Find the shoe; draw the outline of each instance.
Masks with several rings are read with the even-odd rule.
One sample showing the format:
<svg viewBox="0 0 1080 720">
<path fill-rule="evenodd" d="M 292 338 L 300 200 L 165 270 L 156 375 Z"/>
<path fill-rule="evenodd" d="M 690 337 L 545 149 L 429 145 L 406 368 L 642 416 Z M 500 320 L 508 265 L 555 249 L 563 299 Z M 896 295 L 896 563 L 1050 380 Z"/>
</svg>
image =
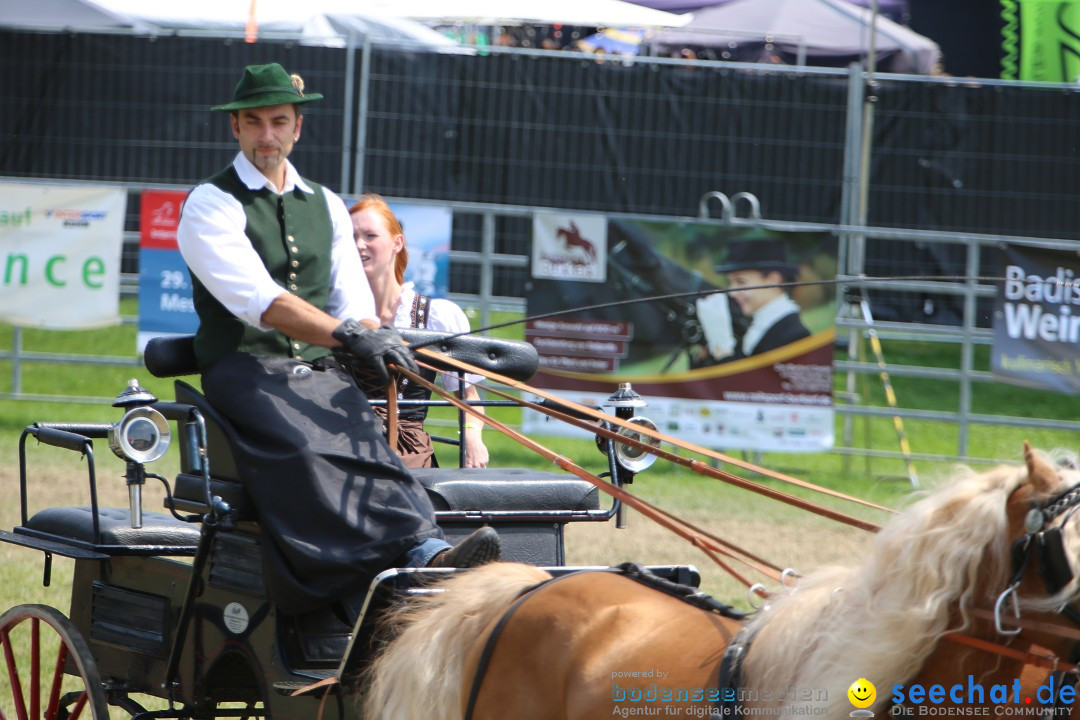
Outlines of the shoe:
<svg viewBox="0 0 1080 720">
<path fill-rule="evenodd" d="M 491 526 L 483 526 L 462 540 L 455 546 L 437 555 L 429 562 L 428 567 L 440 567 L 471 568 L 499 560 L 501 556 L 501 543 L 497 533 Z"/>
</svg>

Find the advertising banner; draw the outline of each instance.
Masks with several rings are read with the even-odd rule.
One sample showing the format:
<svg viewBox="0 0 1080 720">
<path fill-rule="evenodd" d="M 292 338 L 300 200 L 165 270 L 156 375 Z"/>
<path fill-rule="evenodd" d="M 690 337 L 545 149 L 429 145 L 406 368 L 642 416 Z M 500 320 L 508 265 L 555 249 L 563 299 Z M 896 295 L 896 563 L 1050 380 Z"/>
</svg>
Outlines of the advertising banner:
<svg viewBox="0 0 1080 720">
<path fill-rule="evenodd" d="M 1003 45 L 1002 78 L 1016 80 L 1073 83 L 1080 79 L 1080 0 L 1001 0 L 1003 24 Z"/>
<path fill-rule="evenodd" d="M 137 351 L 142 352 L 152 337 L 194 333 L 198 326 L 198 319 L 194 309 L 190 274 L 177 246 L 176 234 L 180 211 L 186 193 L 181 191 L 144 191 L 141 196 L 140 218 L 139 313 L 137 340 Z"/>
<path fill-rule="evenodd" d="M 652 222 L 631 220 L 607 221 L 604 233 L 594 229 L 595 216 L 560 216 L 554 230 L 577 227 L 576 236 L 604 248 L 602 273 L 586 266 L 587 254 L 570 241 L 563 246 L 564 257 L 579 259 L 584 266 L 574 269 L 573 262 L 537 267 L 534 249 L 534 273 L 527 292 L 527 314 L 535 319 L 527 322 L 526 337 L 540 352 L 540 370 L 531 383 L 587 404 L 600 404 L 623 382 L 629 382 L 650 404 L 644 412 L 665 431 L 699 444 L 728 449 L 804 451 L 825 450 L 833 445 L 832 356 L 835 333 L 835 292 L 831 286 L 776 287 L 791 281 L 832 280 L 836 271 L 836 242 L 832 234 L 751 232 L 701 223 Z M 535 413 L 526 413 L 527 432 L 562 433 L 560 426 Z M 537 221 L 533 229 L 550 240 L 553 224 Z M 605 305 L 579 313 L 576 308 Z"/>
<path fill-rule="evenodd" d="M 1071 394 L 1080 393 L 1080 286 L 1077 279 L 1080 274 L 1080 259 L 1075 251 L 1052 250 L 1010 244 L 1001 251 L 1001 276 L 1005 280 L 996 300 L 993 329 L 992 374 L 1005 382 Z"/>
<path fill-rule="evenodd" d="M 120 189 L 9 183 L 0 184 L 0 320 L 18 326 L 64 330 L 87 329 L 119 324 L 119 293 L 120 265 L 126 194 Z"/>
<path fill-rule="evenodd" d="M 447 208 L 394 202 L 389 204 L 401 224 L 405 236 L 409 259 L 405 274 L 405 281 L 414 283 L 414 289 L 417 293 L 431 297 L 446 297 L 449 293 L 449 270 L 452 229 L 452 211 Z"/>
</svg>

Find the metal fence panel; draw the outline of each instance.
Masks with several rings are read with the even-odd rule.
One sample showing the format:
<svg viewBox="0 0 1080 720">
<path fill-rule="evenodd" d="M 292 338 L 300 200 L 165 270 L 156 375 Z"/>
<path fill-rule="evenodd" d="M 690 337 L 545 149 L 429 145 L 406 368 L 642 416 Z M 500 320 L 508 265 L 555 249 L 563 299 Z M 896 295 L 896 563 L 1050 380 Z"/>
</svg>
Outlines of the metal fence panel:
<svg viewBox="0 0 1080 720">
<path fill-rule="evenodd" d="M 406 52 L 381 47 L 374 49 L 370 66 L 363 189 L 394 195 L 464 201 L 668 215 L 692 215 L 700 195 L 716 188 L 753 191 L 778 218 L 835 222 L 840 201 L 844 140 L 846 80 L 843 74 L 817 75 L 766 72 L 716 63 L 700 63 L 695 66 L 651 62 L 601 63 L 567 53 L 462 55 Z"/>
<path fill-rule="evenodd" d="M 0 175 L 141 183 L 191 184 L 212 174 L 228 163 L 237 150 L 224 114 L 210 112 L 210 107 L 230 100 L 242 66 L 277 61 L 289 68 L 301 68 L 309 90 L 324 92 L 325 98 L 309 111 L 318 118 L 306 124 L 301 142 L 304 174 L 335 185 L 341 175 L 345 52 L 341 50 L 286 43 L 246 43 L 237 40 L 178 37 L 145 38 L 121 35 L 59 34 L 0 31 L 0 102 L 6 110 L 0 114 Z"/>
<path fill-rule="evenodd" d="M 958 343 L 961 359 L 959 369 L 896 368 L 896 375 L 956 381 L 961 392 L 956 412 L 894 411 L 903 417 L 950 421 L 959 425 L 958 457 L 965 456 L 967 428 L 975 424 L 1080 426 L 979 413 L 972 386 L 992 379 L 973 362 L 973 348 L 989 341 L 989 300 L 995 289 L 971 278 L 996 271 L 996 243 L 1018 239 L 1080 248 L 1080 145 L 1073 139 L 1080 120 L 1080 90 L 884 76 L 867 90 L 875 109 L 868 226 L 846 225 L 860 178 L 856 164 L 861 73 L 650 59 L 602 63 L 580 55 L 491 49 L 477 54 L 443 54 L 376 46 L 332 50 L 279 41 L 249 45 L 238 39 L 0 32 L 0 101 L 0 177 L 123 183 L 131 189 L 123 270 L 130 290 L 137 266 L 138 190 L 147 186 L 185 186 L 219 169 L 236 150 L 226 123 L 207 108 L 230 97 L 240 66 L 274 60 L 302 73 L 309 87 L 327 97 L 311 109 L 296 156 L 305 175 L 329 184 L 361 176 L 346 192 L 374 190 L 400 200 L 424 200 L 454 207 L 451 291 L 455 299 L 479 302 L 485 326 L 491 310 L 524 308 L 534 210 L 550 208 L 689 218 L 709 190 L 752 191 L 762 203 L 762 226 L 788 230 L 808 221 L 831 227 L 844 239 L 865 238 L 864 262 L 850 270 L 881 276 L 936 274 L 965 278 L 948 283 L 895 283 L 891 290 L 869 288 L 877 329 L 884 336 Z M 847 418 L 893 413 L 863 404 L 838 408 Z M 837 364 L 852 375 L 877 373 L 876 364 L 839 360 Z M 837 327 L 857 334 L 867 331 L 866 322 L 842 314 Z"/>
</svg>

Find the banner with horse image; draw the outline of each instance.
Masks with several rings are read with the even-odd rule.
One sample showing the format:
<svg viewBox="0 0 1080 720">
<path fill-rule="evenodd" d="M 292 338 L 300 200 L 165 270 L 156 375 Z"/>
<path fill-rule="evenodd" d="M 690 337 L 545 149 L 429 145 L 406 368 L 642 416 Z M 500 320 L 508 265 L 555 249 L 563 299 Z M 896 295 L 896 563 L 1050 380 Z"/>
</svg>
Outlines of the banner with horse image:
<svg viewBox="0 0 1080 720">
<path fill-rule="evenodd" d="M 1075 250 L 1066 251 L 1007 244 L 1001 251 L 1000 275 L 1004 280 L 1001 292 L 997 295 L 993 322 L 992 371 L 995 378 L 1014 384 L 1072 394 L 1080 393 L 1080 258 Z"/>
<path fill-rule="evenodd" d="M 580 282 L 602 283 L 606 280 L 607 220 L 603 215 L 581 215 L 546 213 L 535 213 L 532 252 L 532 270 L 534 278 L 571 279 Z"/>
<path fill-rule="evenodd" d="M 0 320 L 17 326 L 62 330 L 91 329 L 120 324 L 119 301 L 120 268 L 127 192 L 121 189 L 90 186 L 64 186 L 11 183 L 0 184 Z"/>
<path fill-rule="evenodd" d="M 533 274 L 526 291 L 528 316 L 552 315 L 528 322 L 525 337 L 539 350 L 541 367 L 532 384 L 587 404 L 600 405 L 621 382 L 629 382 L 650 404 L 644 412 L 665 431 L 696 443 L 723 449 L 810 451 L 829 449 L 834 443 L 832 361 L 835 336 L 835 289 L 829 284 L 782 288 L 784 282 L 834 279 L 838 244 L 829 233 L 778 233 L 697 223 L 610 220 L 600 232 L 596 216 L 565 214 L 536 220 Z M 575 433 L 535 413 L 526 413 L 526 431 L 557 434 Z M 588 266 L 589 256 L 574 243 L 578 237 L 605 248 L 603 273 Z M 537 266 L 537 256 L 561 257 L 569 260 Z M 571 312 L 586 306 L 607 306 L 583 312 Z M 560 229 L 566 242 L 557 245 Z"/>
</svg>

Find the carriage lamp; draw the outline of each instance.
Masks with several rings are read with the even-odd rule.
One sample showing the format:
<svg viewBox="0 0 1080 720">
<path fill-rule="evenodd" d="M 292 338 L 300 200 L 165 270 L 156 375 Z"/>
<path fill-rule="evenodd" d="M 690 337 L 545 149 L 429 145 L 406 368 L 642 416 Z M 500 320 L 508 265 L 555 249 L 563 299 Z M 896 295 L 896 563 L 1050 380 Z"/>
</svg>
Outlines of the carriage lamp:
<svg viewBox="0 0 1080 720">
<path fill-rule="evenodd" d="M 142 496 L 141 491 L 147 477 L 144 464 L 158 460 L 164 455 L 170 444 L 171 434 L 167 420 L 160 412 L 148 405 L 158 400 L 153 394 L 138 385 L 138 380 L 132 379 L 125 390 L 118 395 L 112 406 L 127 408 L 123 418 L 108 431 L 108 443 L 111 450 L 120 458 L 126 461 L 125 477 L 129 492 L 130 523 L 132 528 L 142 528 Z"/>
<path fill-rule="evenodd" d="M 110 430 L 108 437 L 109 446 L 119 458 L 140 464 L 144 464 L 155 461 L 162 457 L 169 447 L 171 434 L 167 421 L 161 413 L 151 407 L 139 406 L 127 411 L 121 421 L 115 424 Z"/>
<path fill-rule="evenodd" d="M 625 382 L 619 384 L 618 389 L 601 406 L 614 409 L 615 416 L 629 423 L 654 431 L 658 429 L 657 425 L 645 416 L 634 415 L 638 408 L 647 406 L 647 402 L 632 388 L 631 383 Z M 619 466 L 630 473 L 642 472 L 655 462 L 656 456 L 639 447 L 634 447 L 621 442 L 616 445 L 615 456 Z M 659 440 L 622 426 L 617 432 L 618 435 L 658 448 L 660 444 Z M 598 442 L 602 439 L 598 437 Z"/>
<path fill-rule="evenodd" d="M 623 443 L 619 443 L 616 449 L 616 460 L 622 468 L 632 473 L 642 472 L 651 466 L 658 457 L 642 448 Z M 618 430 L 618 435 L 647 445 L 652 448 L 659 448 L 661 442 L 655 438 L 625 427 Z M 635 416 L 627 420 L 628 424 L 638 425 L 649 430 L 655 431 L 659 429 L 656 424 L 648 418 L 643 416 Z"/>
</svg>

